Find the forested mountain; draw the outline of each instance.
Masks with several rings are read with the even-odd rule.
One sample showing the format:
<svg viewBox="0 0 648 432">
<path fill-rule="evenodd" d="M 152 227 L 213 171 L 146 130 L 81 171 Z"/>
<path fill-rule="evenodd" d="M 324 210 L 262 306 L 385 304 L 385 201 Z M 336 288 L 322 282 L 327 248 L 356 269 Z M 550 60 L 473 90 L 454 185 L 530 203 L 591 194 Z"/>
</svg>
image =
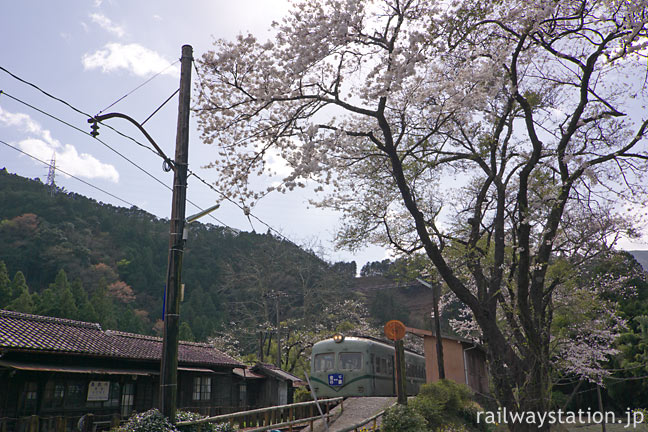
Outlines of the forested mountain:
<svg viewBox="0 0 648 432">
<path fill-rule="evenodd" d="M 162 304 L 167 264 L 169 223 L 139 209 L 115 207 L 72 193 L 59 190 L 52 194 L 41 181 L 22 178 L 3 169 L 0 173 L 0 258 L 7 270 L 0 264 L 0 307 L 49 315 L 100 322 L 104 327 L 144 333 L 155 333 L 161 329 Z M 232 326 L 248 329 L 250 334 L 275 322 L 277 304 L 280 308 L 282 321 L 308 319 L 315 322 L 327 307 L 351 298 L 349 287 L 355 275 L 355 263 L 326 263 L 313 254 L 273 235 L 239 232 L 208 224 L 192 223 L 185 249 L 182 278 L 185 285 L 184 300 L 181 306 L 181 336 L 186 339 L 204 340 Z"/>
</svg>

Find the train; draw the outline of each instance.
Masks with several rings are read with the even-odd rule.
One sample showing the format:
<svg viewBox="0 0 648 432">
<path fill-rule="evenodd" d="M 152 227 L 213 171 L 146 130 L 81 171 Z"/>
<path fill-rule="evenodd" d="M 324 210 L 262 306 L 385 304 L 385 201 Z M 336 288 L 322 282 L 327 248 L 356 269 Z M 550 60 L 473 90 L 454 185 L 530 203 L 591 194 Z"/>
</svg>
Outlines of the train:
<svg viewBox="0 0 648 432">
<path fill-rule="evenodd" d="M 346 337 L 337 333 L 333 338 L 326 339 L 318 342 L 313 345 L 311 357 L 311 370 L 310 383 L 316 395 L 320 398 L 344 396 L 394 396 L 396 392 L 396 384 L 394 374 L 394 347 L 388 342 L 373 338 L 352 336 Z M 424 356 L 411 351 L 405 350 L 406 375 L 406 391 L 408 395 L 414 395 L 418 393 L 420 386 L 426 382 L 425 361 Z"/>
</svg>

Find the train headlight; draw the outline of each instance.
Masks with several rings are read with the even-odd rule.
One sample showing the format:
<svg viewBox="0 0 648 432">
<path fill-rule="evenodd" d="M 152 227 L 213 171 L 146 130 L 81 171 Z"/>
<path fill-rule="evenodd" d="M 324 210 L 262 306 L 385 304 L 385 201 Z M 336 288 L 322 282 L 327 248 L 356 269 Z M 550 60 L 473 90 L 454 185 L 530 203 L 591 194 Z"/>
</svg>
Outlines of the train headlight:
<svg viewBox="0 0 648 432">
<path fill-rule="evenodd" d="M 334 342 L 338 343 L 342 343 L 340 342 L 344 341 L 344 335 L 340 333 L 338 333 L 333 336 L 333 338 Z"/>
</svg>

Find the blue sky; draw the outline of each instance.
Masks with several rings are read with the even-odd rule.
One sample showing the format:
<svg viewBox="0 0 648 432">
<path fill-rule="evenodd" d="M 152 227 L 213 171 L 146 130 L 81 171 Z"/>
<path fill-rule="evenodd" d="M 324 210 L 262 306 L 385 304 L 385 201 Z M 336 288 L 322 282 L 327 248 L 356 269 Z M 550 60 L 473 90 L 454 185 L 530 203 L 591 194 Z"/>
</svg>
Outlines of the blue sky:
<svg viewBox="0 0 648 432">
<path fill-rule="evenodd" d="M 270 23 L 286 14 L 289 5 L 285 0 L 187 1 L 67 0 L 63 2 L 24 0 L 3 3 L 0 19 L 0 38 L 3 42 L 1 66 L 88 114 L 119 111 L 142 122 L 178 88 L 181 45 L 193 45 L 195 59 L 211 48 L 214 38 L 232 38 L 249 30 L 261 38 L 269 36 Z M 0 95 L 0 140 L 42 160 L 49 161 L 55 152 L 57 167 L 117 197 L 113 197 L 59 172 L 55 183 L 68 190 L 119 206 L 135 205 L 160 217 L 169 218 L 171 198 L 172 173 L 163 172 L 161 160 L 148 150 L 104 127 L 100 128 L 99 138 L 116 151 L 53 118 L 49 114 L 89 133 L 87 118 L 0 70 L 0 89 L 7 94 Z M 328 261 L 356 260 L 361 267 L 366 261 L 385 259 L 385 251 L 376 247 L 355 253 L 334 250 L 332 242 L 339 218 L 336 213 L 309 208 L 305 191 L 283 195 L 273 195 L 261 201 L 253 210 L 254 215 L 295 242 L 319 250 Z M 174 97 L 144 126 L 168 156 L 174 154 L 178 97 Z M 0 166 L 22 176 L 46 180 L 48 166 L 0 143 Z M 214 174 L 201 167 L 211 159 L 213 148 L 200 142 L 195 122 L 192 118 L 189 153 L 189 168 L 210 182 Z M 247 231 L 266 232 L 268 228 L 254 219 L 250 222 L 239 208 L 227 202 L 212 215 L 228 226 Z M 188 199 L 202 208 L 210 207 L 216 201 L 217 194 L 195 179 L 189 178 Z M 148 144 L 139 131 L 124 120 L 110 119 L 105 122 L 142 143 Z M 107 107 L 157 74 L 155 78 L 113 106 Z M 200 210 L 188 203 L 187 216 Z M 209 216 L 201 221 L 221 224 Z M 41 113 L 24 102 L 47 113 Z"/>
<path fill-rule="evenodd" d="M 183 44 L 193 45 L 195 59 L 211 48 L 214 38 L 232 39 L 239 33 L 250 31 L 262 39 L 269 36 L 270 22 L 281 19 L 288 9 L 288 0 L 192 0 L 184 2 L 164 0 L 83 0 L 50 1 L 22 0 L 3 2 L 0 15 L 1 66 L 89 114 L 119 111 L 141 122 L 178 88 L 180 51 Z M 88 132 L 87 118 L 0 70 L 0 87 L 6 94 L 0 95 L 0 140 L 48 162 L 55 152 L 57 167 L 118 197 L 113 197 L 58 172 L 55 182 L 67 190 L 123 207 L 133 204 L 160 217 L 169 218 L 171 197 L 172 174 L 163 171 L 160 159 L 149 151 L 102 126 L 99 137 L 115 151 L 86 135 L 21 103 L 17 99 Z M 318 250 L 329 261 L 356 260 L 360 268 L 365 262 L 384 259 L 387 255 L 383 249 L 373 247 L 354 253 L 333 250 L 332 241 L 340 219 L 336 213 L 309 208 L 305 190 L 283 195 L 270 195 L 253 208 L 253 214 L 295 242 Z M 146 129 L 168 155 L 174 154 L 177 112 L 176 96 L 145 124 Z M 47 166 L 0 143 L 0 166 L 25 177 L 47 179 Z M 200 142 L 195 122 L 192 118 L 189 155 L 189 167 L 203 178 L 212 182 L 214 173 L 200 167 L 212 160 L 214 149 Z M 248 231 L 266 232 L 268 228 L 254 219 L 251 224 L 238 207 L 226 203 L 212 215 L 227 226 Z M 194 178 L 189 178 L 188 199 L 203 209 L 213 205 L 218 195 Z M 140 132 L 124 120 L 113 119 L 106 123 L 146 144 Z M 647 245 L 622 242 L 622 248 L 647 249 Z M 113 106 L 109 106 L 157 74 L 155 78 Z M 187 216 L 200 210 L 188 203 Z M 220 224 L 207 216 L 203 221 Z"/>
</svg>

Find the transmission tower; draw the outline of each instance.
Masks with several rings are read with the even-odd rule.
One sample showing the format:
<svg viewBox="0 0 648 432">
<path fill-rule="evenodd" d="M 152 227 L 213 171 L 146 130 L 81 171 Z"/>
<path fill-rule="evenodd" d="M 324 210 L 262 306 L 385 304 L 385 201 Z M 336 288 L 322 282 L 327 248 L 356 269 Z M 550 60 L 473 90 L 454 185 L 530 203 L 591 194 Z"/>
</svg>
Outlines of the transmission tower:
<svg viewBox="0 0 648 432">
<path fill-rule="evenodd" d="M 47 181 L 46 183 L 49 189 L 50 196 L 52 196 L 56 191 L 55 179 L 56 163 L 56 153 L 54 152 L 51 159 L 49 167 Z"/>
</svg>

